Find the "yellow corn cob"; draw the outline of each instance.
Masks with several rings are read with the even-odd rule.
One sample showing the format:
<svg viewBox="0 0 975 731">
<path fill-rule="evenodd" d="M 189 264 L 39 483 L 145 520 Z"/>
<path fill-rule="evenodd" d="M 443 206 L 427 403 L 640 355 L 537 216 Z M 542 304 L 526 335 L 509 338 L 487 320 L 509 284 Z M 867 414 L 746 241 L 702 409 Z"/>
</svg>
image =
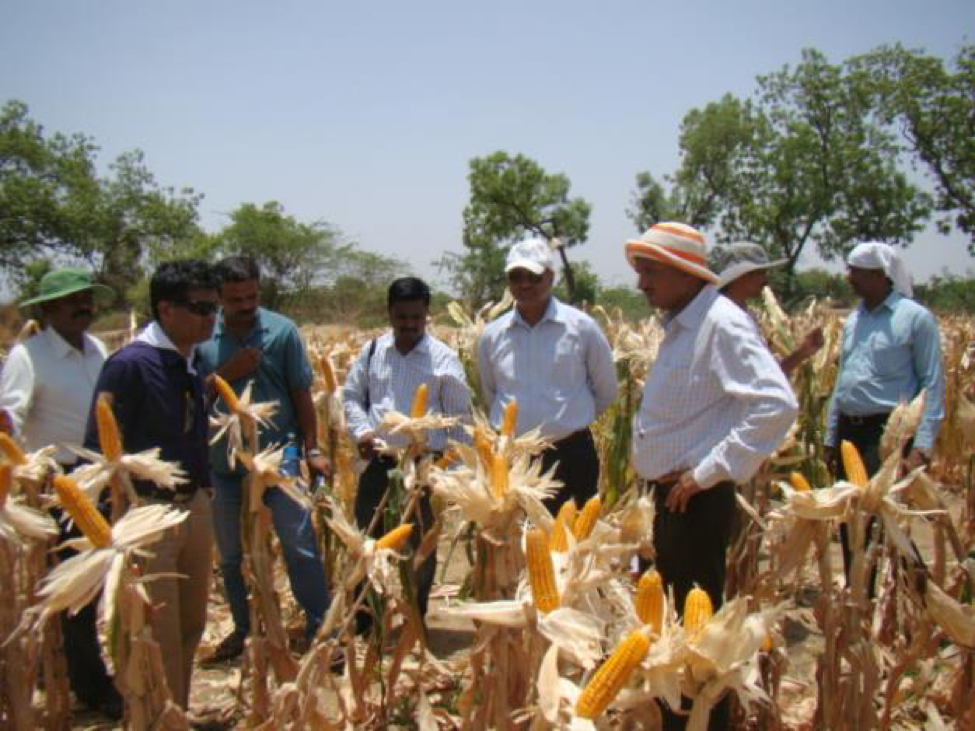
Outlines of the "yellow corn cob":
<svg viewBox="0 0 975 731">
<path fill-rule="evenodd" d="M 544 529 L 536 528 L 528 532 L 526 538 L 526 559 L 529 581 L 535 606 L 541 613 L 547 613 L 557 608 L 560 602 L 550 551 L 549 539 Z"/>
<path fill-rule="evenodd" d="M 11 491 L 13 479 L 13 465 L 8 462 L 0 463 L 0 510 L 4 507 L 8 496 Z"/>
<path fill-rule="evenodd" d="M 685 600 L 683 617 L 685 631 L 689 634 L 696 634 L 710 619 L 713 615 L 713 608 L 711 600 L 706 591 L 695 586 L 688 594 Z"/>
<path fill-rule="evenodd" d="M 511 438 L 514 436 L 515 427 L 517 422 L 518 412 L 518 404 L 516 399 L 513 398 L 507 402 L 503 410 L 501 430 L 501 436 Z"/>
<path fill-rule="evenodd" d="M 568 549 L 567 529 L 560 514 L 556 519 L 553 524 L 550 540 L 550 548 L 553 553 L 565 553 Z"/>
<path fill-rule="evenodd" d="M 473 445 L 484 470 L 490 474 L 493 463 L 493 451 L 491 447 L 490 442 L 483 428 L 479 426 L 474 428 L 473 437 Z"/>
<path fill-rule="evenodd" d="M 491 458 L 491 486 L 494 497 L 503 498 L 508 489 L 509 475 L 507 462 L 505 455 L 494 453 Z"/>
<path fill-rule="evenodd" d="M 587 684 L 579 697 L 576 707 L 576 714 L 583 718 L 592 720 L 598 717 L 617 695 L 648 652 L 649 644 L 643 633 L 638 630 L 630 633 L 627 637 L 606 661 L 600 667 Z"/>
<path fill-rule="evenodd" d="M 102 453 L 109 462 L 117 462 L 123 455 L 123 448 L 121 434 L 111 406 L 111 394 L 107 392 L 100 392 L 97 398 L 96 405 L 96 419 L 99 442 Z"/>
<path fill-rule="evenodd" d="M 855 446 L 847 440 L 843 440 L 840 447 L 843 464 L 847 477 L 848 481 L 861 488 L 866 488 L 869 484 L 869 479 L 861 457 Z"/>
<path fill-rule="evenodd" d="M 812 490 L 809 483 L 803 474 L 799 472 L 791 472 L 789 479 L 792 486 L 797 492 L 803 492 Z"/>
<path fill-rule="evenodd" d="M 0 432 L 0 450 L 13 465 L 18 466 L 23 466 L 26 462 L 26 456 L 11 436 L 4 432 Z"/>
<path fill-rule="evenodd" d="M 332 394 L 337 390 L 338 384 L 334 369 L 332 365 L 331 359 L 328 354 L 323 354 L 319 360 L 320 368 L 323 378 L 325 394 Z"/>
<path fill-rule="evenodd" d="M 108 523 L 78 486 L 74 480 L 63 475 L 56 475 L 53 482 L 56 493 L 63 507 L 70 515 L 79 529 L 96 548 L 105 548 L 111 544 L 111 529 Z"/>
<path fill-rule="evenodd" d="M 767 634 L 763 640 L 761 647 L 761 651 L 766 653 L 771 652 L 772 648 L 772 640 L 771 635 Z"/>
<path fill-rule="evenodd" d="M 377 549 L 386 549 L 399 550 L 405 545 L 410 536 L 413 527 L 412 523 L 404 523 L 388 532 L 377 541 L 376 546 Z"/>
<path fill-rule="evenodd" d="M 416 389 L 411 407 L 410 417 L 414 419 L 420 418 L 425 414 L 426 410 L 428 394 L 428 387 L 426 383 L 421 383 Z"/>
<path fill-rule="evenodd" d="M 574 535 L 577 541 L 582 541 L 589 537 L 596 523 L 601 507 L 601 502 L 598 495 L 588 500 L 582 510 L 575 519 L 573 530 Z"/>
<path fill-rule="evenodd" d="M 636 597 L 636 611 L 639 618 L 646 624 L 651 625 L 653 631 L 659 634 L 662 626 L 663 610 L 663 588 L 661 576 L 655 569 L 644 573 L 639 580 Z"/>
<path fill-rule="evenodd" d="M 218 375 L 214 374 L 213 379 L 213 384 L 219 395 L 223 400 L 229 410 L 233 413 L 237 413 L 239 409 L 239 399 L 231 386 L 223 378 Z"/>
</svg>

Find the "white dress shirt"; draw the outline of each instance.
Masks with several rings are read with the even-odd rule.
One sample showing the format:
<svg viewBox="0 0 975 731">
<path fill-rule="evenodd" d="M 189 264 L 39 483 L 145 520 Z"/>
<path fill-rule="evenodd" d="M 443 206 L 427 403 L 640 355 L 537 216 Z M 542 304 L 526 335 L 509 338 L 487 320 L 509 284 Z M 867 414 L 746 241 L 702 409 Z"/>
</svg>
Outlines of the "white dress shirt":
<svg viewBox="0 0 975 731">
<path fill-rule="evenodd" d="M 343 387 L 343 402 L 349 434 L 356 442 L 367 433 L 374 432 L 392 446 L 404 446 L 408 438 L 404 435 L 379 434 L 378 425 L 385 414 L 393 410 L 409 415 L 417 387 L 424 382 L 428 387 L 428 411 L 448 416 L 458 416 L 469 422 L 471 395 L 462 364 L 454 351 L 441 341 L 427 334 L 405 356 L 396 349 L 392 333 L 387 333 L 375 339 L 376 347 L 370 359 L 368 344 L 351 367 Z M 427 443 L 432 450 L 442 451 L 448 440 L 471 442 L 461 425 L 447 430 L 435 430 L 427 433 Z M 365 408 L 367 391 L 369 399 L 369 410 Z"/>
<path fill-rule="evenodd" d="M 505 404 L 513 398 L 518 402 L 517 435 L 540 426 L 543 437 L 556 441 L 590 425 L 614 400 L 618 391 L 616 369 L 609 344 L 597 323 L 580 310 L 562 303 L 553 296 L 542 319 L 533 326 L 528 325 L 515 308 L 487 325 L 478 341 L 478 363 L 481 388 L 489 409 L 489 419 L 496 427 L 500 422 Z"/>
<path fill-rule="evenodd" d="M 82 442 L 96 382 L 107 355 L 104 343 L 91 336 L 83 334 L 83 351 L 77 349 L 64 340 L 53 328 L 49 327 L 11 349 L 0 375 L 0 407 L 10 414 L 16 435 L 20 437 L 28 450 L 33 451 L 52 444 L 59 446 L 54 458 L 64 464 L 74 464 L 76 456 L 61 445 L 70 444 L 81 446 Z"/>
<path fill-rule="evenodd" d="M 693 478 L 705 489 L 728 479 L 738 483 L 748 480 L 781 443 L 799 410 L 789 383 L 747 314 L 709 284 L 679 313 L 665 324 L 666 334 L 646 380 L 641 405 L 634 419 L 633 462 L 639 476 L 651 480 L 676 470 L 692 470 Z"/>
</svg>

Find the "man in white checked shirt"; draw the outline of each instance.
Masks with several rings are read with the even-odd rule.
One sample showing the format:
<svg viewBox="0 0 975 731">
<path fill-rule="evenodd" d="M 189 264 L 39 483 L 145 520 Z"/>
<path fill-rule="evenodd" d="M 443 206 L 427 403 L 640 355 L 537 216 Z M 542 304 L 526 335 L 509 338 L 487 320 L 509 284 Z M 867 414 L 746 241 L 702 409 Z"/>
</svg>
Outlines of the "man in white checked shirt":
<svg viewBox="0 0 975 731">
<path fill-rule="evenodd" d="M 797 402 L 784 375 L 745 311 L 717 291 L 718 277 L 707 268 L 705 238 L 692 227 L 677 223 L 658 223 L 640 238 L 626 242 L 626 257 L 639 275 L 638 285 L 650 305 L 664 311 L 666 333 L 646 381 L 641 405 L 634 419 L 633 462 L 638 473 L 653 490 L 656 509 L 653 532 L 657 568 L 666 586 L 672 587 L 679 612 L 686 596 L 695 583 L 707 591 L 716 609 L 722 604 L 727 552 L 736 505 L 735 484 L 749 480 L 763 462 L 780 444 L 797 415 Z M 712 713 L 709 729 L 727 728 L 727 705 L 722 701 Z M 663 709 L 665 729 L 683 729 L 686 718 Z"/>
<path fill-rule="evenodd" d="M 420 279 L 407 277 L 395 280 L 389 288 L 387 301 L 391 332 L 371 341 L 355 361 L 347 377 L 343 391 L 343 399 L 349 432 L 367 466 L 360 479 L 355 502 L 355 514 L 358 527 L 365 529 L 371 525 L 376 511 L 389 484 L 388 472 L 397 466 L 396 460 L 376 452 L 377 435 L 393 447 L 406 438 L 388 434 L 377 434 L 377 426 L 391 409 L 408 415 L 417 387 L 424 382 L 428 387 L 428 409 L 449 416 L 469 417 L 471 398 L 463 367 L 455 352 L 442 342 L 425 332 L 430 300 L 430 288 Z M 436 567 L 436 555 L 433 551 L 417 571 L 418 602 L 421 613 L 425 616 Z M 462 426 L 427 432 L 427 444 L 433 452 L 443 451 L 448 440 L 469 440 Z M 415 523 L 411 541 L 415 549 L 434 522 L 429 499 L 426 494 L 420 503 L 419 521 L 412 517 Z M 375 520 L 372 532 L 375 538 L 384 531 L 383 519 Z M 359 615 L 359 631 L 368 628 L 368 619 Z"/>
<path fill-rule="evenodd" d="M 554 445 L 542 454 L 543 472 L 559 463 L 554 476 L 565 485 L 545 504 L 554 515 L 562 503 L 573 497 L 579 507 L 598 490 L 599 462 L 589 425 L 613 402 L 619 389 L 610 346 L 596 322 L 586 314 L 557 300 L 551 293 L 554 280 L 554 260 L 547 241 L 531 237 L 512 246 L 507 257 L 505 271 L 516 308 L 488 324 L 478 342 L 478 365 L 480 382 L 492 423 L 498 426 L 505 404 L 515 398 L 518 404 L 517 435 L 538 427 Z"/>
</svg>

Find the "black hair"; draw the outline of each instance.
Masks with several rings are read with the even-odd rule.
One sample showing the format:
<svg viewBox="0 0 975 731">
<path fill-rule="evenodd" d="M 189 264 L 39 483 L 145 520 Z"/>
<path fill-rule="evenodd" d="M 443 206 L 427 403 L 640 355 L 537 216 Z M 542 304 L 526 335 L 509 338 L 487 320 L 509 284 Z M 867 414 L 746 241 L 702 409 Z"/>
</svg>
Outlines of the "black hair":
<svg viewBox="0 0 975 731">
<path fill-rule="evenodd" d="M 168 261 L 158 266 L 150 280 L 150 300 L 153 319 L 159 320 L 158 305 L 160 301 L 185 302 L 190 289 L 206 289 L 218 291 L 218 280 L 213 267 L 203 261 L 194 259 Z"/>
<path fill-rule="evenodd" d="M 407 301 L 422 301 L 425 305 L 429 306 L 431 298 L 431 294 L 429 286 L 419 278 L 413 277 L 404 277 L 394 280 L 388 289 L 387 304 L 387 309 L 391 308 L 396 302 Z"/>
<path fill-rule="evenodd" d="M 220 283 L 232 282 L 236 283 L 254 280 L 260 280 L 260 268 L 253 257 L 245 255 L 235 255 L 224 258 L 215 265 L 215 271 Z"/>
</svg>

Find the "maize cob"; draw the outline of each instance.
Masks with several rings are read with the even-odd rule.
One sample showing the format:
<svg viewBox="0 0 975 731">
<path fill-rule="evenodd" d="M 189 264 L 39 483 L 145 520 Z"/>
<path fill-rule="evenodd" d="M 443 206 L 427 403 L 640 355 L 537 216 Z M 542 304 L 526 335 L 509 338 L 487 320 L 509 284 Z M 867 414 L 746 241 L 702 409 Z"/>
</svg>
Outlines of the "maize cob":
<svg viewBox="0 0 975 731">
<path fill-rule="evenodd" d="M 869 484 L 869 479 L 861 457 L 856 447 L 850 441 L 844 440 L 841 443 L 841 455 L 844 468 L 848 481 L 860 488 L 866 488 Z"/>
<path fill-rule="evenodd" d="M 526 561 L 529 581 L 531 588 L 534 605 L 543 614 L 558 608 L 560 602 L 551 555 L 548 534 L 541 528 L 536 528 L 529 531 L 526 536 Z"/>
<path fill-rule="evenodd" d="M 700 588 L 695 586 L 687 595 L 684 606 L 684 627 L 686 632 L 692 635 L 697 633 L 710 619 L 713 615 L 713 608 L 711 600 L 707 592 Z"/>
<path fill-rule="evenodd" d="M 770 634 L 767 634 L 763 640 L 761 646 L 761 651 L 766 653 L 771 652 L 772 648 L 772 638 Z"/>
<path fill-rule="evenodd" d="M 220 376 L 214 373 L 213 380 L 213 384 L 219 395 L 224 401 L 230 412 L 237 413 L 239 409 L 239 399 L 231 386 Z"/>
<path fill-rule="evenodd" d="M 576 705 L 576 714 L 583 718 L 592 720 L 598 717 L 618 694 L 633 672 L 647 654 L 650 644 L 641 631 L 637 630 L 630 633 L 627 637 L 591 678 L 580 695 Z"/>
<path fill-rule="evenodd" d="M 76 525 L 96 548 L 105 548 L 111 544 L 111 529 L 108 523 L 78 486 L 74 480 L 63 475 L 56 475 L 53 480 L 55 491 L 64 509 L 70 514 Z"/>
<path fill-rule="evenodd" d="M 386 549 L 399 550 L 405 545 L 411 534 L 413 526 L 412 523 L 404 523 L 388 532 L 376 542 L 376 549 Z"/>
<path fill-rule="evenodd" d="M 799 472 L 791 472 L 789 479 L 792 486 L 797 492 L 805 492 L 811 490 L 811 486 L 803 474 Z"/>
<path fill-rule="evenodd" d="M 487 436 L 484 429 L 479 426 L 474 428 L 473 437 L 473 444 L 476 452 L 481 462 L 483 469 L 489 473 L 492 468 L 493 460 L 493 452 Z"/>
<path fill-rule="evenodd" d="M 8 496 L 11 492 L 13 477 L 13 466 L 8 462 L 0 463 L 0 510 L 4 507 Z"/>
<path fill-rule="evenodd" d="M 509 475 L 507 461 L 504 454 L 492 454 L 491 471 L 491 486 L 493 495 L 498 498 L 503 498 L 508 489 Z"/>
<path fill-rule="evenodd" d="M 588 500 L 582 510 L 575 519 L 573 530 L 574 535 L 577 541 L 582 541 L 589 537 L 596 523 L 601 507 L 601 502 L 598 495 Z"/>
<path fill-rule="evenodd" d="M 557 519 L 560 519 L 566 527 L 574 526 L 578 511 L 574 498 L 571 498 L 562 504 L 557 515 Z"/>
<path fill-rule="evenodd" d="M 501 436 L 509 438 L 513 438 L 518 415 L 518 402 L 514 398 L 507 402 L 503 410 L 502 424 L 501 429 Z"/>
<path fill-rule="evenodd" d="M 325 394 L 332 394 L 337 390 L 338 384 L 334 369 L 332 365 L 331 359 L 328 354 L 323 354 L 319 361 L 320 368 L 323 378 Z"/>
<path fill-rule="evenodd" d="M 26 456 L 11 436 L 4 432 L 0 432 L 0 450 L 13 465 L 18 466 L 23 466 L 26 462 Z"/>
<path fill-rule="evenodd" d="M 654 632 L 659 634 L 662 626 L 663 610 L 663 592 L 662 579 L 658 571 L 654 570 L 645 572 L 639 580 L 636 597 L 636 612 L 641 621 L 651 626 Z"/>
<path fill-rule="evenodd" d="M 111 394 L 107 392 L 98 393 L 96 404 L 96 420 L 98 431 L 98 438 L 102 453 L 109 462 L 118 462 L 123 455 L 123 447 L 121 434 L 111 406 Z"/>
<path fill-rule="evenodd" d="M 421 418 L 426 412 L 428 393 L 428 387 L 426 383 L 421 383 L 416 389 L 411 406 L 410 417 L 414 419 Z"/>
<path fill-rule="evenodd" d="M 553 523 L 550 541 L 550 548 L 553 553 L 564 553 L 568 551 L 568 546 L 567 531 L 560 515 Z"/>
</svg>

